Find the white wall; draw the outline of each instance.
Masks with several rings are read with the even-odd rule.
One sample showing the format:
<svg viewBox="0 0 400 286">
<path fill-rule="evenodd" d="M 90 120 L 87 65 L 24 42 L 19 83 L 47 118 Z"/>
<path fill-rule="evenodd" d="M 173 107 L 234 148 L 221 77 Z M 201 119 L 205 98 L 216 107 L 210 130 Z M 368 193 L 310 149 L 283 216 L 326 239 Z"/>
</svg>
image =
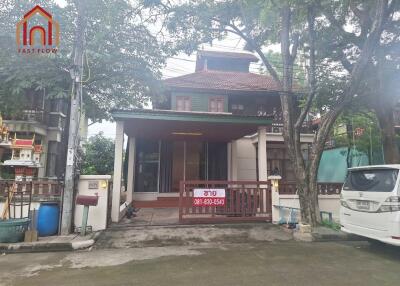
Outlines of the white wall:
<svg viewBox="0 0 400 286">
<path fill-rule="evenodd" d="M 333 220 L 339 222 L 340 199 L 340 195 L 319 195 L 319 206 L 321 211 L 332 212 Z M 282 206 L 299 208 L 299 200 L 297 195 L 279 195 L 279 205 Z M 281 213 L 285 220 L 286 220 L 289 214 L 290 210 L 286 209 L 281 211 Z"/>
<path fill-rule="evenodd" d="M 89 195 L 93 196 L 97 194 L 99 196 L 98 205 L 89 207 L 89 212 L 87 225 L 92 226 L 92 230 L 95 231 L 102 230 L 106 229 L 107 225 L 108 196 L 108 184 L 111 179 L 111 175 L 85 175 L 80 177 L 78 185 L 78 195 Z M 83 210 L 84 206 L 80 205 L 75 205 L 75 212 L 74 221 L 75 227 L 81 227 L 82 223 Z M 97 182 L 98 188 L 93 189 L 89 189 L 89 183 L 94 183 Z"/>
<path fill-rule="evenodd" d="M 237 167 L 237 180 L 257 180 L 256 171 L 256 163 L 257 165 L 256 156 L 256 149 L 250 138 L 243 138 L 236 141 L 237 147 L 237 161 L 236 159 L 237 164 L 236 169 Z"/>
</svg>

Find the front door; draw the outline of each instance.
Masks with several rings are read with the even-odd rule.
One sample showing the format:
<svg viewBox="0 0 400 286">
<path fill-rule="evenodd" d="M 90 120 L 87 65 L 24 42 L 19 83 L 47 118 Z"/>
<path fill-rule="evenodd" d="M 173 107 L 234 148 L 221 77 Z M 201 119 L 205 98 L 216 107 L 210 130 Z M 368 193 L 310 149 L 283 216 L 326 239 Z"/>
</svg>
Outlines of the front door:
<svg viewBox="0 0 400 286">
<path fill-rule="evenodd" d="M 172 192 L 179 192 L 180 181 L 185 180 L 204 180 L 206 176 L 206 142 L 186 141 L 176 141 L 173 145 L 172 179 Z"/>
</svg>

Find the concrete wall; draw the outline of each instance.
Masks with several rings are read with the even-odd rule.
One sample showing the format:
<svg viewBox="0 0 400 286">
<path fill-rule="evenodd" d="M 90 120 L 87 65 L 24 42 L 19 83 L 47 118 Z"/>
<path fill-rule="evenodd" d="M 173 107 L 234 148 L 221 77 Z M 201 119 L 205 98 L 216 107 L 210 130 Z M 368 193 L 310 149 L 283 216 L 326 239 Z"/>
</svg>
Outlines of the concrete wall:
<svg viewBox="0 0 400 286">
<path fill-rule="evenodd" d="M 340 199 L 340 195 L 319 195 L 319 206 L 321 211 L 332 212 L 333 220 L 339 222 Z M 279 205 L 282 206 L 299 208 L 299 200 L 297 195 L 279 195 Z M 288 209 L 282 209 L 281 212 L 281 219 L 287 220 L 290 210 Z M 298 211 L 295 213 L 299 215 Z M 299 216 L 296 218 L 299 219 Z"/>
<path fill-rule="evenodd" d="M 111 175 L 82 175 L 79 180 L 78 187 L 78 195 L 88 195 L 93 196 L 97 194 L 99 196 L 98 205 L 96 206 L 90 206 L 89 209 L 88 221 L 87 225 L 92 227 L 92 231 L 104 230 L 107 226 L 108 204 L 108 184 L 111 179 Z M 75 227 L 80 227 L 82 224 L 82 218 L 83 210 L 84 206 L 80 205 L 76 205 L 75 208 L 74 223 Z"/>
</svg>

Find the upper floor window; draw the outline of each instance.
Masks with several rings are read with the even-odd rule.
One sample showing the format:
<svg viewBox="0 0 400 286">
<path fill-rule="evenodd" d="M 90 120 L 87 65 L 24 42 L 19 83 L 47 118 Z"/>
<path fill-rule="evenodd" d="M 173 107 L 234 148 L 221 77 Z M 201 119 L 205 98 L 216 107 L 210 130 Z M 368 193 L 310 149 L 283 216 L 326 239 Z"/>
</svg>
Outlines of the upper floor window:
<svg viewBox="0 0 400 286">
<path fill-rule="evenodd" d="M 233 114 L 243 114 L 244 112 L 244 105 L 242 104 L 237 104 L 235 103 L 231 105 L 231 110 Z"/>
<path fill-rule="evenodd" d="M 177 96 L 176 99 L 176 110 L 179 111 L 191 111 L 191 98 L 186 96 Z"/>
<path fill-rule="evenodd" d="M 224 98 L 220 97 L 211 97 L 213 98 L 209 98 L 209 112 L 224 112 Z"/>
</svg>

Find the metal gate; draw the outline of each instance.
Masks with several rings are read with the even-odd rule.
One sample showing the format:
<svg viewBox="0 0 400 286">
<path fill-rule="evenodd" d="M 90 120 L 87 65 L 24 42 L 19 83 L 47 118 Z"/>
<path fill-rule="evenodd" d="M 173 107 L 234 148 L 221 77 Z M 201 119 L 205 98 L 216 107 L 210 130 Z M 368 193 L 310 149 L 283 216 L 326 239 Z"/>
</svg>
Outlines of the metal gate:
<svg viewBox="0 0 400 286">
<path fill-rule="evenodd" d="M 207 223 L 230 222 L 272 221 L 272 212 L 271 189 L 268 181 L 180 181 L 179 218 L 180 223 Z M 223 189 L 225 194 L 223 205 L 199 205 L 195 203 L 195 189 L 200 190 L 208 190 Z"/>
</svg>

